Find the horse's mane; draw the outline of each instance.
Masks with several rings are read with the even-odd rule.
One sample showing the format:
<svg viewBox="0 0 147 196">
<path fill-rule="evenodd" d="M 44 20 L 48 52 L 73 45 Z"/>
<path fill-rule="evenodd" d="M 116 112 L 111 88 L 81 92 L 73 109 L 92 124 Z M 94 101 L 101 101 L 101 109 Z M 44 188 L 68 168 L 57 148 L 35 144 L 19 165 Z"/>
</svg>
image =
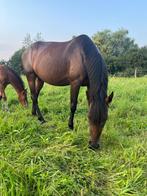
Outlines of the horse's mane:
<svg viewBox="0 0 147 196">
<path fill-rule="evenodd" d="M 84 35 L 81 35 L 73 39 L 74 40 L 72 41 L 77 40 L 78 43 L 80 43 L 83 49 L 84 53 L 84 63 L 86 67 L 88 75 L 90 82 L 91 93 L 93 96 L 96 92 L 96 94 L 101 91 L 101 88 L 105 89 L 105 91 L 107 90 L 107 86 L 108 78 L 107 69 L 104 61 L 99 50 L 93 42 L 88 36 Z"/>
<path fill-rule="evenodd" d="M 108 79 L 107 69 L 104 61 L 98 49 L 95 45 L 90 38 L 84 35 L 78 36 L 80 37 L 75 38 L 75 40 L 77 39 L 81 44 L 83 48 L 84 54 L 84 62 L 87 71 L 90 84 L 89 88 L 90 92 L 90 98 L 92 102 L 90 111 L 89 112 L 89 116 L 90 118 L 94 123 L 98 121 L 103 113 L 105 108 L 104 109 L 105 104 L 104 101 L 107 95 L 107 91 Z"/>
<path fill-rule="evenodd" d="M 14 75 L 15 75 L 15 76 L 17 79 L 19 83 L 23 88 L 24 90 L 25 86 L 24 88 L 24 83 L 20 76 L 15 72 L 17 71 L 15 71 L 11 68 L 8 66 L 6 66 L 10 72 Z"/>
</svg>

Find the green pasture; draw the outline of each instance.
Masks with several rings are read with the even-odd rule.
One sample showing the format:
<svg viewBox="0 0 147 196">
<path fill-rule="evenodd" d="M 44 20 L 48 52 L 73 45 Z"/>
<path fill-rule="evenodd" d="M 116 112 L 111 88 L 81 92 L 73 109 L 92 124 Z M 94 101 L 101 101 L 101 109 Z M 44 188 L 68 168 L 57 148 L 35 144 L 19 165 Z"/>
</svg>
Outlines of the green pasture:
<svg viewBox="0 0 147 196">
<path fill-rule="evenodd" d="M 46 124 L 40 124 L 36 117 L 31 116 L 31 102 L 30 95 L 28 92 L 29 102 L 29 108 L 25 109 L 18 104 L 17 96 L 14 90 L 10 85 L 7 89 L 6 92 L 8 98 L 9 112 L 2 110 L 2 105 L 0 102 L 0 192 L 0 196 L 46 196 L 114 196 L 147 196 L 147 158 L 146 154 L 147 150 L 147 76 L 140 78 L 110 78 L 109 83 L 109 92 L 114 91 L 114 98 L 109 110 L 109 118 L 102 133 L 101 140 L 101 149 L 94 151 L 88 148 L 89 133 L 87 115 L 88 111 L 88 107 L 85 94 L 86 89 L 82 87 L 79 95 L 77 111 L 75 115 L 75 127 L 74 131 L 69 130 L 68 126 L 69 108 L 69 87 L 57 87 L 45 85 L 40 94 L 39 101 L 40 108 L 46 121 Z"/>
</svg>

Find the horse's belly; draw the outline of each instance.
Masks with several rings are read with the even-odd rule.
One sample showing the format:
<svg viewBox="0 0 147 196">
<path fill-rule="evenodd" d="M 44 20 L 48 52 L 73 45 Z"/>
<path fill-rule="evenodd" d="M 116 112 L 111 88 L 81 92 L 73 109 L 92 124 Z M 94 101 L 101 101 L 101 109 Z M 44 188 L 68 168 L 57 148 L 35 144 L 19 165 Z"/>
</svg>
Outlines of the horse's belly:
<svg viewBox="0 0 147 196">
<path fill-rule="evenodd" d="M 35 71 L 35 72 L 39 77 L 41 79 L 45 82 L 52 85 L 58 86 L 62 86 L 69 85 L 69 81 L 67 72 L 66 70 L 62 70 L 62 71 L 58 69 L 59 70 L 52 69 L 54 68 L 43 69 L 43 68 L 42 66 L 40 70 L 38 67 Z"/>
<path fill-rule="evenodd" d="M 43 80 L 47 83 L 55 86 L 64 86 L 69 85 L 69 82 L 67 78 L 55 78 L 50 77 L 46 78 L 40 78 Z"/>
</svg>

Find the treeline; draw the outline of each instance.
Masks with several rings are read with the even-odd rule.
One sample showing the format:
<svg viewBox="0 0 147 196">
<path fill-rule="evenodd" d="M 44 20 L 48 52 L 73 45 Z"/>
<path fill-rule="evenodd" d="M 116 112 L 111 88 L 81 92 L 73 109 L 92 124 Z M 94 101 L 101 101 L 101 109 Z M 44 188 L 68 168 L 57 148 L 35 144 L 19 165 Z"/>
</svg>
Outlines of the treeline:
<svg viewBox="0 0 147 196">
<path fill-rule="evenodd" d="M 113 32 L 109 30 L 105 30 L 100 32 L 97 32 L 92 38 L 97 47 L 99 48 L 103 56 L 108 67 L 108 69 L 109 73 L 113 75 L 124 76 L 131 76 L 135 74 L 136 75 L 141 76 L 147 74 L 147 46 L 141 47 L 141 48 L 135 43 L 134 39 L 130 38 L 128 35 L 128 31 L 124 29 L 120 29 L 119 31 Z"/>
<path fill-rule="evenodd" d="M 140 76 L 147 75 L 147 46 L 141 47 L 140 47 L 135 43 L 134 39 L 130 38 L 128 34 L 128 31 L 124 29 L 120 29 L 120 30 L 113 32 L 109 30 L 100 31 L 93 35 L 92 39 L 96 45 L 99 49 L 101 53 L 104 58 L 108 68 L 109 74 L 119 76 Z M 28 33 L 24 39 L 22 48 L 14 53 L 10 60 L 6 62 L 7 61 L 2 61 L 2 63 L 4 63 L 10 66 L 11 67 L 20 74 L 21 72 L 22 74 L 21 61 L 21 55 L 25 48 L 32 44 L 35 41 L 43 40 L 43 39 L 40 33 L 37 33 L 36 37 L 32 40 L 30 35 Z"/>
</svg>

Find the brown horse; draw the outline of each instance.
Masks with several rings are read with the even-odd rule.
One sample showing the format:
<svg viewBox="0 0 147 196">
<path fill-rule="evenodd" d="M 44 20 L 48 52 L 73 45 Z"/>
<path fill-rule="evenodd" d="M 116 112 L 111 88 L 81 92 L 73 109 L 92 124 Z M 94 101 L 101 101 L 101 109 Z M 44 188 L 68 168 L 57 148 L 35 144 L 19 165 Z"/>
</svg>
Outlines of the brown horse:
<svg viewBox="0 0 147 196">
<path fill-rule="evenodd" d="M 8 66 L 0 65 L 0 101 L 2 98 L 5 102 L 7 99 L 5 92 L 5 88 L 6 88 L 8 84 L 11 84 L 14 88 L 16 91 L 18 95 L 19 102 L 24 106 L 27 106 L 27 93 L 24 87 L 23 81 L 22 80 L 16 73 L 16 72 L 9 67 Z"/>
<path fill-rule="evenodd" d="M 89 143 L 91 148 L 95 148 L 99 147 L 99 140 L 102 130 L 107 119 L 108 109 L 108 104 L 112 101 L 113 95 L 113 91 L 110 96 L 107 96 L 107 86 L 108 82 L 107 69 L 105 64 L 100 53 L 97 48 L 89 37 L 85 35 L 81 35 L 69 41 L 65 42 L 37 42 L 33 44 L 23 53 L 22 58 L 22 62 L 30 88 L 32 101 L 33 102 L 32 109 L 32 115 L 38 115 L 39 121 L 45 121 L 40 111 L 38 104 L 38 99 L 39 93 L 45 82 L 52 85 L 58 86 L 71 85 L 70 106 L 71 111 L 68 126 L 69 124 L 69 128 L 73 129 L 73 122 L 74 114 L 76 110 L 78 94 L 79 92 L 80 86 L 87 86 L 87 97 L 89 105 L 89 116 L 90 132 L 91 138 Z"/>
</svg>

